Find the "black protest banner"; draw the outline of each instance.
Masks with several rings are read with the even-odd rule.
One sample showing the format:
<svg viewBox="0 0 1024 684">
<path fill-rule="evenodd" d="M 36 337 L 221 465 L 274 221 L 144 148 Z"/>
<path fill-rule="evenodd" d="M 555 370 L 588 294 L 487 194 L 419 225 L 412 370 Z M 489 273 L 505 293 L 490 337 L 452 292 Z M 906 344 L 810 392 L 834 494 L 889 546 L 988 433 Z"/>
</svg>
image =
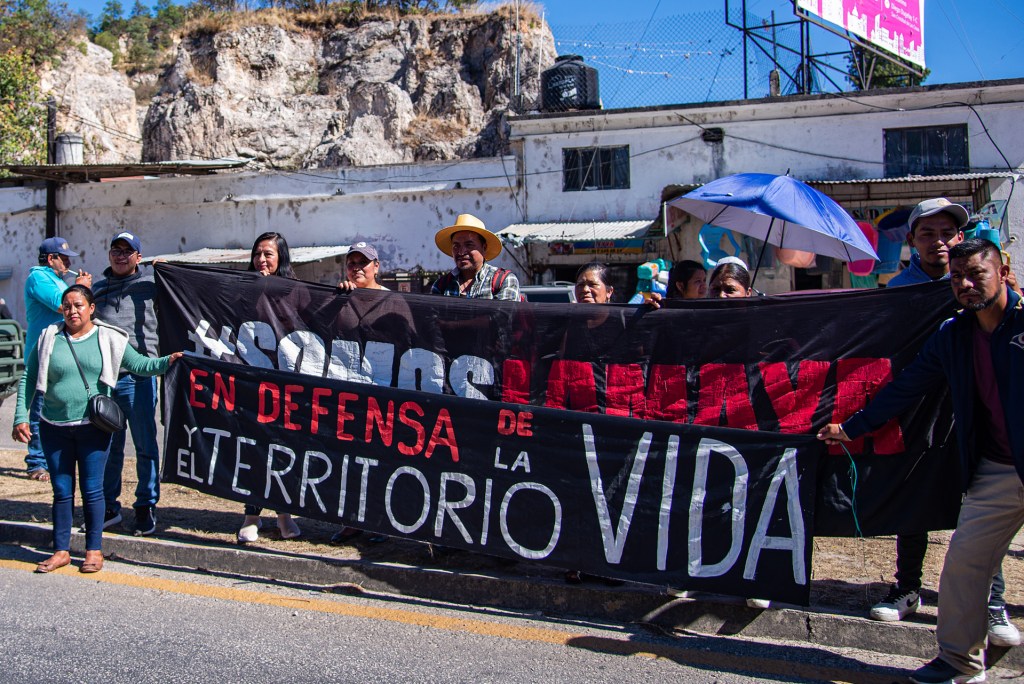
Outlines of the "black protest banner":
<svg viewBox="0 0 1024 684">
<path fill-rule="evenodd" d="M 169 413 L 163 479 L 221 497 L 377 532 L 622 579 L 807 604 L 808 600 L 815 473 L 823 446 L 813 438 L 648 421 L 464 399 L 305 376 L 185 356 L 174 365 L 167 379 Z"/>
<path fill-rule="evenodd" d="M 800 434 L 853 414 L 913 358 L 926 338 L 953 309 L 948 284 L 936 283 L 882 290 L 668 303 L 659 311 L 626 306 L 567 305 L 485 301 L 361 290 L 346 296 L 329 287 L 240 271 L 158 264 L 157 271 L 161 345 L 165 351 L 182 350 L 252 367 L 438 394 L 668 422 Z M 820 468 L 815 533 L 819 535 L 892 534 L 953 527 L 959 506 L 951 413 L 944 393 L 935 393 L 870 436 L 849 444 L 850 458 L 835 447 Z"/>
</svg>

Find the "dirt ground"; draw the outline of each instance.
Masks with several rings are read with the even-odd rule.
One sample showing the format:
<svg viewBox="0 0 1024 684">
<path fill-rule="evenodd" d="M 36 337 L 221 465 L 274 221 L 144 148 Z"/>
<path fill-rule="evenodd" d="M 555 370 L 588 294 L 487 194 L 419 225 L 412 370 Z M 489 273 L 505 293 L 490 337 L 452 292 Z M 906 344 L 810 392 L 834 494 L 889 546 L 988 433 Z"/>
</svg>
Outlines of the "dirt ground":
<svg viewBox="0 0 1024 684">
<path fill-rule="evenodd" d="M 473 571 L 513 573 L 525 576 L 561 578 L 562 570 L 528 563 L 516 563 L 469 552 L 438 549 L 426 544 L 397 539 L 375 544 L 365 534 L 342 546 L 328 543 L 338 526 L 314 520 L 296 518 L 304 534 L 297 540 L 281 540 L 272 512 L 264 511 L 262 531 L 255 547 L 341 559 L 359 559 Z M 815 538 L 813 550 L 812 605 L 850 614 L 864 614 L 870 605 L 883 596 L 894 572 L 895 544 L 892 536 L 866 539 Z M 156 537 L 182 541 L 234 546 L 242 515 L 240 503 L 215 498 L 178 485 L 162 484 Z M 51 485 L 26 478 L 22 451 L 0 448 L 0 520 L 50 523 Z M 939 574 L 949 537 L 948 531 L 931 533 L 924 574 L 923 611 L 916 619 L 933 622 Z M 1004 563 L 1009 611 L 1021 627 L 1024 622 L 1024 535 L 1018 535 Z M 126 455 L 123 483 L 124 522 L 104 534 L 131 534 L 133 520 L 131 506 L 135 484 L 133 456 Z M 81 512 L 76 507 L 76 525 L 81 519 Z"/>
</svg>

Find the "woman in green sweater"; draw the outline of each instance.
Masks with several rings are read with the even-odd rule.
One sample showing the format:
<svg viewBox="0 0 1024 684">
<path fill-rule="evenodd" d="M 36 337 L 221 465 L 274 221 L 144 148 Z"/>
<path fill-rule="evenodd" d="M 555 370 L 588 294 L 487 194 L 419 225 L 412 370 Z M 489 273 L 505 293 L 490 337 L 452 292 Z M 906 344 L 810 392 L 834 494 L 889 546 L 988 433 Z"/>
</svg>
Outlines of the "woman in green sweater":
<svg viewBox="0 0 1024 684">
<path fill-rule="evenodd" d="M 39 435 L 50 473 L 53 492 L 53 533 L 54 555 L 37 565 L 36 572 L 47 573 L 69 564 L 70 537 L 73 512 L 74 477 L 77 464 L 85 516 L 86 552 L 80 572 L 98 572 L 103 564 L 101 541 L 104 511 L 103 476 L 111 435 L 93 426 L 86 416 L 89 397 L 78 366 L 79 362 L 90 388 L 109 397 L 122 369 L 137 375 L 150 376 L 164 373 L 181 352 L 158 358 L 142 356 L 128 344 L 128 335 L 122 330 L 92 318 L 95 308 L 92 291 L 83 285 L 73 285 L 62 294 L 63 323 L 51 325 L 42 332 L 26 363 L 26 369 L 20 383 L 14 421 L 13 438 L 26 444 L 31 436 L 27 407 L 34 391 L 43 394 L 43 409 Z"/>
</svg>

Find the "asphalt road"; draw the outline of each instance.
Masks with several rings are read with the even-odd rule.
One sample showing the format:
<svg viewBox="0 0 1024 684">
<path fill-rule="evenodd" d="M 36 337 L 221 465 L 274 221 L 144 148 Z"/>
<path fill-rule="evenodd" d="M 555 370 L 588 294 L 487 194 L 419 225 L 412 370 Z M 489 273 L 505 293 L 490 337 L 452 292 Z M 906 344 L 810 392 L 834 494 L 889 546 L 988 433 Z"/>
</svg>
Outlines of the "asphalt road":
<svg viewBox="0 0 1024 684">
<path fill-rule="evenodd" d="M 916 666 L 918 662 L 869 652 L 833 651 L 788 643 L 767 643 L 735 638 L 659 633 L 636 626 L 550 619 L 543 616 L 443 604 L 390 596 L 363 598 L 311 587 L 167 570 L 108 561 L 101 574 L 81 575 L 74 565 L 47 576 L 30 572 L 41 552 L 0 544 L 0 680 L 7 682 L 254 682 L 332 682 L 397 681 L 422 682 L 710 682 L 736 684 L 769 681 L 841 681 L 875 683 L 900 681 L 901 669 Z"/>
</svg>

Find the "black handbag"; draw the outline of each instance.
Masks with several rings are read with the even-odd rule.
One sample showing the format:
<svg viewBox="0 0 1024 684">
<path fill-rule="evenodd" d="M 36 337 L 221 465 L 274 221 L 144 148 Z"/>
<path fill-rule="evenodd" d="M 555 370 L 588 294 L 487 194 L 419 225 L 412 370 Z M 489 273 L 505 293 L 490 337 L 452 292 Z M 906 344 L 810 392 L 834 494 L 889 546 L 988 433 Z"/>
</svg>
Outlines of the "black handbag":
<svg viewBox="0 0 1024 684">
<path fill-rule="evenodd" d="M 126 430 L 126 417 L 116 402 L 110 397 L 100 394 L 90 395 L 87 407 L 87 417 L 92 425 L 103 432 L 112 433 Z M 70 338 L 65 330 L 63 332 L 85 386 L 87 393 L 91 393 L 91 388 L 86 379 Z"/>
</svg>

